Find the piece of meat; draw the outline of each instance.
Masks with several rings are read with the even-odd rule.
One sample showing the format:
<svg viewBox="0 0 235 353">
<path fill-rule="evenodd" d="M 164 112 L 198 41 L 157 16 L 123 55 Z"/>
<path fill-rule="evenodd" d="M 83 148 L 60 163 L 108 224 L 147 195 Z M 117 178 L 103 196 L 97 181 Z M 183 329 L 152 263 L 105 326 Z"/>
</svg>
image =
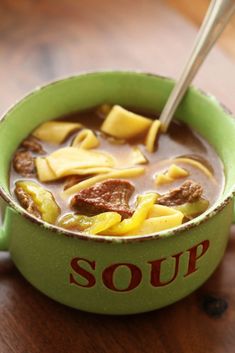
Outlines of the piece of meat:
<svg viewBox="0 0 235 353">
<path fill-rule="evenodd" d="M 44 152 L 43 148 L 38 139 L 33 136 L 29 136 L 21 143 L 21 147 L 22 147 L 27 150 L 30 151 L 41 154 L 45 153 L 45 150 Z"/>
<path fill-rule="evenodd" d="M 13 161 L 13 165 L 16 172 L 23 176 L 27 177 L 34 176 L 35 174 L 35 166 L 34 159 L 31 153 L 32 152 L 21 150 L 16 152 Z"/>
<path fill-rule="evenodd" d="M 82 214 L 89 215 L 95 215 L 104 212 L 111 211 L 119 213 L 123 218 L 127 218 L 132 216 L 133 212 L 130 208 L 129 204 L 129 200 L 131 196 L 134 191 L 134 187 L 129 181 L 121 179 L 110 179 L 103 182 L 95 184 L 94 186 L 88 188 L 81 191 L 72 198 L 71 203 L 71 207 L 77 211 Z"/>
<path fill-rule="evenodd" d="M 32 214 L 36 217 L 41 219 L 41 214 L 35 203 L 29 194 L 24 191 L 23 188 L 18 186 L 18 187 L 15 188 L 15 193 L 18 200 L 21 206 L 27 211 L 31 214 Z"/>
<path fill-rule="evenodd" d="M 158 204 L 168 206 L 174 206 L 183 204 L 188 202 L 190 203 L 194 202 L 198 200 L 202 197 L 203 190 L 200 184 L 194 182 L 190 180 L 186 180 L 181 186 L 170 191 L 164 195 L 160 196 L 157 201 Z"/>
</svg>

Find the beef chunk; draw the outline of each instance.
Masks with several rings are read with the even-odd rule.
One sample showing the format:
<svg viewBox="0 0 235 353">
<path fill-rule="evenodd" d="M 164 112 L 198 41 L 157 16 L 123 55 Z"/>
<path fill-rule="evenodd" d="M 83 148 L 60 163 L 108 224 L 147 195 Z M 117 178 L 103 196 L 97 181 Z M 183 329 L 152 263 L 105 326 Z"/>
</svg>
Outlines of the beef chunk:
<svg viewBox="0 0 235 353">
<path fill-rule="evenodd" d="M 35 168 L 34 159 L 32 155 L 29 151 L 21 151 L 21 150 L 16 152 L 13 160 L 13 164 L 15 171 L 23 176 L 27 177 L 34 176 L 35 174 Z"/>
<path fill-rule="evenodd" d="M 21 147 L 22 147 L 27 150 L 30 151 L 41 154 L 45 152 L 43 149 L 43 148 L 38 139 L 33 136 L 29 136 L 21 143 Z"/>
<path fill-rule="evenodd" d="M 15 192 L 17 198 L 21 206 L 25 209 L 31 214 L 32 214 L 36 217 L 41 219 L 41 214 L 37 207 L 37 206 L 31 197 L 28 193 L 24 191 L 22 187 L 16 187 Z"/>
<path fill-rule="evenodd" d="M 71 203 L 71 207 L 75 209 L 80 213 L 87 215 L 93 215 L 109 211 L 118 212 L 123 218 L 127 218 L 132 216 L 133 212 L 130 208 L 128 203 L 131 196 L 134 191 L 134 187 L 129 181 L 120 179 L 110 179 L 103 182 L 98 183 L 91 187 L 81 191 L 72 198 Z"/>
<path fill-rule="evenodd" d="M 190 203 L 194 202 L 198 200 L 202 197 L 203 190 L 200 184 L 194 182 L 190 180 L 184 182 L 181 186 L 170 191 L 164 195 L 161 196 L 157 201 L 158 204 L 168 206 L 174 206 L 183 204 L 188 202 Z"/>
</svg>

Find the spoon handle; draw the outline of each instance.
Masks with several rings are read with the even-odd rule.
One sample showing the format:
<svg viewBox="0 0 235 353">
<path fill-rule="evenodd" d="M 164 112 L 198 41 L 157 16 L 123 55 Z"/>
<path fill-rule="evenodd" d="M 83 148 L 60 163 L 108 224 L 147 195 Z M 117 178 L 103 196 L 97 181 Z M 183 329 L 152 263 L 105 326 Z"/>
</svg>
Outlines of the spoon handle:
<svg viewBox="0 0 235 353">
<path fill-rule="evenodd" d="M 235 0 L 212 0 L 196 39 L 196 41 L 188 61 L 179 79 L 171 93 L 165 106 L 160 116 L 160 120 L 162 125 L 162 131 L 166 132 L 173 116 L 186 91 L 209 52 L 224 29 L 226 25 L 235 11 Z"/>
</svg>

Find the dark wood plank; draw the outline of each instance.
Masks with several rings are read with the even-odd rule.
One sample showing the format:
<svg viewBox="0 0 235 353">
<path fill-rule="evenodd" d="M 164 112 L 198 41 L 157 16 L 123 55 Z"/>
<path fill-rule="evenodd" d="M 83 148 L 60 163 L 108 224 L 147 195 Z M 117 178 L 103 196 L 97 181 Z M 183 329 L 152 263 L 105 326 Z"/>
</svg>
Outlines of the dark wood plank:
<svg viewBox="0 0 235 353">
<path fill-rule="evenodd" d="M 170 76 L 177 76 L 183 64 L 195 35 L 195 29 L 162 1 L 146 0 L 120 0 L 115 2 L 107 0 L 88 0 L 84 1 L 68 0 L 20 0 L 1 0 L 0 5 L 0 90 L 1 100 L 0 111 L 4 110 L 17 99 L 36 86 L 58 77 L 72 74 L 82 70 L 91 70 L 103 68 L 140 69 Z M 180 302 L 158 311 L 129 317 L 108 317 L 84 313 L 59 305 L 41 294 L 24 280 L 12 263 L 8 254 L 0 254 L 0 353 L 6 353 L 59 353 L 66 352 L 103 353 L 107 352 L 120 353 L 128 352 L 189 353 L 219 353 L 232 352 L 235 345 L 235 308 L 234 259 L 235 241 L 233 232 L 223 263 L 207 283 L 195 293 Z M 214 93 L 231 108 L 235 110 L 235 102 L 233 98 L 235 70 L 234 62 L 216 48 L 208 59 L 196 81 L 198 85 Z M 227 300 L 228 308 L 221 317 L 215 318 L 205 313 L 202 302 L 208 294 Z"/>
<path fill-rule="evenodd" d="M 20 0 L 2 0 L 0 4 L 0 75 L 2 84 L 0 85 L 1 101 L 1 111 L 5 109 L 24 93 L 45 82 L 58 77 L 68 75 L 87 70 L 120 68 L 121 69 L 138 69 L 158 73 L 169 76 L 177 76 L 186 59 L 196 33 L 195 29 L 182 19 L 161 1 L 147 0 L 137 0 L 134 5 L 131 0 L 121 0 L 117 2 L 106 0 L 86 0 L 86 2 L 71 0 Z M 235 103 L 231 93 L 234 88 L 235 65 L 222 51 L 214 50 L 203 67 L 197 79 L 196 84 L 218 96 L 222 100 L 231 108 L 235 108 Z"/>
</svg>

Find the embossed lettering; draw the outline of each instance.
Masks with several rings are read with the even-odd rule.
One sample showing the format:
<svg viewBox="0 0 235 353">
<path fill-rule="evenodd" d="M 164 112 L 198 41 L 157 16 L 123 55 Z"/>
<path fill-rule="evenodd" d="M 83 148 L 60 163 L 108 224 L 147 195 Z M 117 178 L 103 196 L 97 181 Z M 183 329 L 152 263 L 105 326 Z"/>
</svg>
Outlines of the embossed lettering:
<svg viewBox="0 0 235 353">
<path fill-rule="evenodd" d="M 201 258 L 207 251 L 209 247 L 209 240 L 205 240 L 195 246 L 187 250 L 189 253 L 188 271 L 187 272 L 185 275 L 185 277 L 186 277 L 194 272 L 196 272 L 198 268 L 197 267 L 197 260 Z M 198 249 L 201 248 L 201 251 L 198 255 Z"/>
<path fill-rule="evenodd" d="M 82 287 L 89 288 L 94 286 L 96 282 L 95 276 L 82 267 L 81 267 L 80 263 L 83 262 L 88 263 L 92 270 L 95 270 L 96 265 L 95 261 L 90 261 L 86 259 L 77 257 L 71 260 L 71 267 L 76 273 L 78 275 L 86 279 L 87 283 L 85 284 L 80 283 L 77 281 L 72 273 L 70 273 L 70 283 Z"/>
<path fill-rule="evenodd" d="M 165 282 L 161 281 L 161 275 L 162 263 L 168 258 L 164 258 L 148 262 L 151 266 L 150 283 L 151 281 L 152 286 L 157 287 L 161 287 L 169 284 L 174 281 L 178 274 L 179 268 L 179 261 L 180 257 L 182 254 L 182 252 L 172 256 L 173 259 L 174 257 L 174 272 L 171 278 Z"/>
<path fill-rule="evenodd" d="M 104 285 L 108 288 L 114 291 L 121 292 L 125 292 L 130 291 L 137 287 L 140 283 L 142 278 L 142 274 L 141 271 L 136 265 L 128 263 L 116 263 L 118 264 L 113 264 L 106 268 L 103 272 L 102 277 Z M 127 287 L 123 289 L 120 289 L 115 286 L 114 281 L 114 275 L 116 270 L 121 266 L 125 266 L 129 269 L 131 277 L 130 276 L 130 281 Z"/>
</svg>

